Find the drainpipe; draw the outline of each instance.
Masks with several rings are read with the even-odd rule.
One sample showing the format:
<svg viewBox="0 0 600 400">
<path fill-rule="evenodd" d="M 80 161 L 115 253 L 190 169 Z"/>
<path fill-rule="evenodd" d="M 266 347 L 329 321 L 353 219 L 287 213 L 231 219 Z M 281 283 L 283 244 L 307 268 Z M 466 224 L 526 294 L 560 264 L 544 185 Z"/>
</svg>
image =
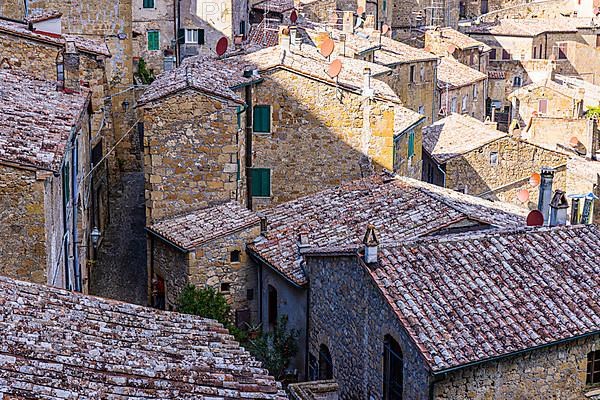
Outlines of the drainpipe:
<svg viewBox="0 0 600 400">
<path fill-rule="evenodd" d="M 24 19 L 26 20 L 28 17 L 28 0 L 24 0 Z"/>
<path fill-rule="evenodd" d="M 247 209 L 252 210 L 253 206 L 252 191 L 251 193 L 252 183 L 251 170 L 253 163 L 252 157 L 253 155 L 253 111 L 252 88 L 252 84 L 245 87 L 245 95 L 248 112 L 246 114 L 246 137 L 245 170 L 247 189 Z"/>
</svg>

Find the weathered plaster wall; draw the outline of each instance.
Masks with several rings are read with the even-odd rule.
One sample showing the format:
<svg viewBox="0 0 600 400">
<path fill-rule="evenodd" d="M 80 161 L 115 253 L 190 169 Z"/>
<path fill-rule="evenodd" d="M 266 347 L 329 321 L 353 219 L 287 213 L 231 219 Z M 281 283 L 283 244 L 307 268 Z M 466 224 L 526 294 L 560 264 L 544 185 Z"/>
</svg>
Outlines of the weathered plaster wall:
<svg viewBox="0 0 600 400">
<path fill-rule="evenodd" d="M 143 8 L 143 0 L 133 0 L 132 8 L 133 56 L 143 58 L 147 65 L 148 69 L 153 71 L 157 75 L 164 71 L 164 58 L 166 54 L 170 52 L 174 54 L 175 49 L 172 45 L 172 41 L 175 40 L 175 18 L 174 14 L 175 8 L 173 0 L 155 0 L 155 8 Z M 148 31 L 159 31 L 159 50 L 148 50 Z"/>
</svg>

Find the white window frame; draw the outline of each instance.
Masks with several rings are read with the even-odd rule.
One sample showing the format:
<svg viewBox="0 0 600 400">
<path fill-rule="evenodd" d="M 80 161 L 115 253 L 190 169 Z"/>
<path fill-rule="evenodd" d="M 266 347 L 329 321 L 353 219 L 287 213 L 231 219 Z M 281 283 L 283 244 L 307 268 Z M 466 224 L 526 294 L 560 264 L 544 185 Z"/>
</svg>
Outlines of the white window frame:
<svg viewBox="0 0 600 400">
<path fill-rule="evenodd" d="M 463 95 L 461 107 L 461 112 L 466 112 L 468 107 L 468 95 L 465 95 L 464 97 Z"/>
<path fill-rule="evenodd" d="M 198 29 L 185 29 L 185 44 L 198 44 Z"/>
</svg>

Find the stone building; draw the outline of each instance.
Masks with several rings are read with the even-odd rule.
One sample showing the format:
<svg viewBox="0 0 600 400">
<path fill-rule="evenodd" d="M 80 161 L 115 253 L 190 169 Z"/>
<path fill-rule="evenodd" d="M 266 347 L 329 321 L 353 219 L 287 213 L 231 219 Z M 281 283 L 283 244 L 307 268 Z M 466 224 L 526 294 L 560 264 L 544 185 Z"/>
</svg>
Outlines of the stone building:
<svg viewBox="0 0 600 400">
<path fill-rule="evenodd" d="M 458 113 L 470 116 L 482 121 L 486 118 L 486 100 L 488 97 L 488 82 L 487 75 L 473 68 L 471 68 L 449 57 L 442 57 L 437 68 L 437 86 L 439 103 L 437 107 L 440 116 L 450 115 L 454 113 Z"/>
<path fill-rule="evenodd" d="M 300 378 L 325 379 L 329 377 L 314 375 L 314 360 L 309 358 L 304 344 L 307 337 L 307 313 L 313 306 L 309 301 L 308 294 L 313 286 L 305 272 L 305 250 L 316 244 L 326 247 L 355 243 L 364 225 L 371 221 L 386 235 L 398 241 L 408 241 L 418 237 L 498 227 L 511 227 L 524 225 L 525 211 L 519 208 L 476 198 L 407 178 L 385 178 L 375 177 L 350 183 L 268 209 L 263 212 L 263 231 L 259 237 L 247 246 L 250 259 L 257 266 L 259 278 L 256 292 L 259 303 L 259 321 L 265 329 L 271 329 L 280 316 L 287 315 L 290 327 L 298 330 L 300 350 L 290 367 L 298 370 Z"/>
<path fill-rule="evenodd" d="M 555 168 L 554 183 L 555 189 L 566 191 L 567 164 L 569 156 L 508 135 L 496 129 L 493 123 L 479 121 L 466 115 L 453 114 L 424 129 L 424 171 L 423 180 L 454 190 L 489 199 L 513 203 L 531 209 L 537 208 L 538 200 L 538 187 L 530 183 L 531 175 L 540 172 L 543 167 Z"/>
<path fill-rule="evenodd" d="M 0 191 L 0 213 L 4 222 L 0 225 L 0 262 L 2 274 L 19 279 L 85 292 L 93 249 L 90 233 L 97 220 L 96 193 L 91 172 L 91 147 L 90 92 L 77 93 L 58 87 L 56 80 L 46 81 L 31 77 L 21 72 L 0 69 Z"/>
<path fill-rule="evenodd" d="M 245 350 L 234 339 L 223 326 L 215 321 L 188 315 L 161 312 L 153 309 L 73 293 L 45 286 L 17 281 L 0 276 L 0 298 L 4 311 L 0 342 L 4 349 L 1 368 L 3 398 L 109 398 L 122 399 L 140 397 L 151 399 L 175 398 L 189 400 L 201 397 L 246 399 L 285 400 L 286 396 L 279 383 Z"/>
<path fill-rule="evenodd" d="M 519 127 L 520 136 L 530 142 L 554 149 L 572 151 L 579 155 L 594 159 L 599 148 L 598 128 L 594 121 L 585 116 L 586 107 L 596 107 L 600 105 L 600 87 L 590 84 L 579 79 L 552 75 L 552 77 L 525 86 L 512 93 L 508 99 L 512 102 L 513 114 L 513 126 Z"/>
<path fill-rule="evenodd" d="M 495 109 L 496 119 L 504 130 L 508 129 L 511 113 L 511 105 L 507 98 L 512 92 L 520 87 L 544 78 L 547 74 L 549 59 L 556 60 L 556 65 L 568 63 L 564 57 L 564 48 L 560 43 L 567 41 L 586 42 L 578 32 L 577 25 L 571 18 L 558 18 L 556 19 L 530 19 L 526 20 L 502 19 L 496 22 L 476 24 L 468 28 L 466 33 L 473 38 L 486 44 L 492 49 L 489 56 L 489 77 L 490 109 L 487 114 L 491 116 L 491 108 Z"/>
<path fill-rule="evenodd" d="M 272 47 L 253 53 L 237 55 L 218 60 L 202 57 L 191 60 L 181 67 L 162 76 L 153 83 L 141 99 L 145 114 L 147 223 L 234 199 L 246 206 L 257 209 L 280 203 L 386 169 L 406 176 L 421 177 L 421 115 L 406 109 L 390 87 L 374 77 L 391 72 L 388 68 L 361 60 L 345 58 L 339 76 L 334 79 L 327 74 L 329 63 L 315 48 L 307 44 L 301 48 Z"/>
<path fill-rule="evenodd" d="M 156 75 L 166 70 L 170 70 L 176 66 L 176 41 L 175 12 L 176 8 L 174 0 L 134 0 L 132 4 L 132 39 L 133 53 L 134 57 L 143 59 L 148 69 Z M 193 40 L 193 33 L 188 33 L 188 37 L 184 37 L 184 41 Z"/>
<path fill-rule="evenodd" d="M 487 73 L 489 62 L 489 54 L 492 49 L 484 43 L 474 39 L 463 33 L 451 28 L 438 28 L 426 30 L 424 40 L 425 50 L 442 57 L 452 57 L 457 61 L 471 68 L 479 71 L 483 73 Z"/>
<path fill-rule="evenodd" d="M 340 384 L 340 398 L 474 399 L 561 398 L 568 399 L 597 398 L 597 380 L 600 376 L 599 366 L 600 324 L 596 310 L 600 304 L 597 292 L 598 275 L 594 273 L 600 259 L 596 243 L 600 238 L 599 227 L 592 225 L 486 230 L 451 236 L 425 238 L 406 243 L 376 230 L 379 241 L 373 239 L 373 227 L 355 233 L 353 244 L 316 244 L 304 251 L 305 269 L 310 280 L 309 354 L 321 379 L 333 379 Z M 366 230 L 364 245 L 359 244 Z"/>
</svg>

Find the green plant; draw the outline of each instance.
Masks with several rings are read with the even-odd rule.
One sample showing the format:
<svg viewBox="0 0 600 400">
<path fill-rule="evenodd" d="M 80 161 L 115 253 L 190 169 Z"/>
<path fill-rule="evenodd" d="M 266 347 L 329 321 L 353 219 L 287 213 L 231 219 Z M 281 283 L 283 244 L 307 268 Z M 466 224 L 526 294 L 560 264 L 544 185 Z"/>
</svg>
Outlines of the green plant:
<svg viewBox="0 0 600 400">
<path fill-rule="evenodd" d="M 261 334 L 258 338 L 249 340 L 246 346 L 248 350 L 257 360 L 261 361 L 263 365 L 276 379 L 281 380 L 285 375 L 285 370 L 289 365 L 291 358 L 295 356 L 298 350 L 297 340 L 299 335 L 296 330 L 288 330 L 287 326 L 288 320 L 288 316 L 283 316 L 278 321 L 276 326 L 272 331 Z"/>
<path fill-rule="evenodd" d="M 138 75 L 142 83 L 146 85 L 151 84 L 155 79 L 154 73 L 153 70 L 149 70 L 145 61 L 143 58 L 140 58 L 138 64 Z"/>
<path fill-rule="evenodd" d="M 588 106 L 586 112 L 586 114 L 587 118 L 592 119 L 600 119 L 600 106 Z"/>
</svg>

